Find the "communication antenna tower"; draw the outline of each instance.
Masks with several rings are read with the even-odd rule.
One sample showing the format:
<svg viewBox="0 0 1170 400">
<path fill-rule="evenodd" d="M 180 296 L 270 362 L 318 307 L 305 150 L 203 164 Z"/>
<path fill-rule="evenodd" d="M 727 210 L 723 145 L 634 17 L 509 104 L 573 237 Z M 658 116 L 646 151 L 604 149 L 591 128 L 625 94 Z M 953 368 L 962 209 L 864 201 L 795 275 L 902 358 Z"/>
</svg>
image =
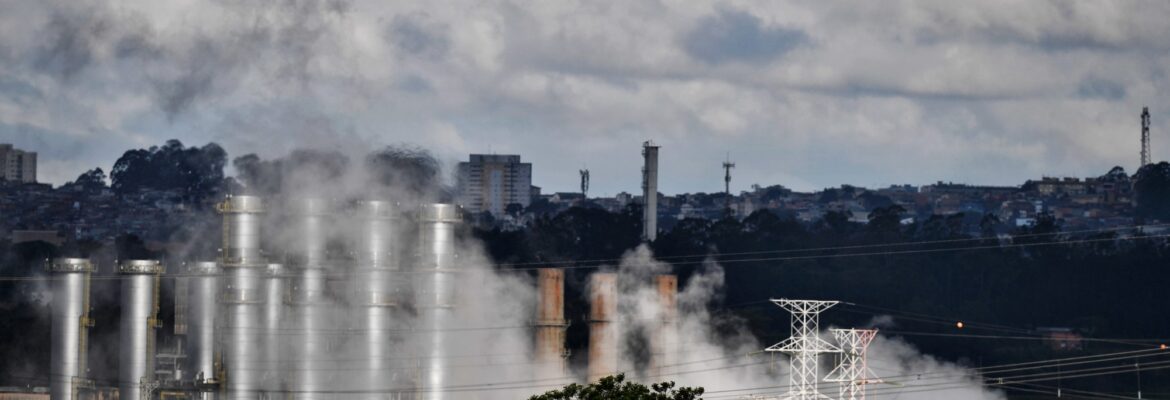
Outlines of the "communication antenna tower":
<svg viewBox="0 0 1170 400">
<path fill-rule="evenodd" d="M 590 174 L 588 169 L 579 170 L 580 176 L 580 186 L 582 195 L 584 199 L 587 199 L 587 193 L 589 188 Z"/>
<path fill-rule="evenodd" d="M 730 186 L 731 177 L 730 170 L 735 167 L 734 163 L 730 162 L 729 153 L 726 160 L 722 165 L 725 172 L 725 178 L 724 176 L 725 186 L 726 203 L 725 205 L 727 209 L 730 209 L 731 198 L 730 193 Z"/>
<path fill-rule="evenodd" d="M 783 398 L 789 400 L 814 400 L 831 398 L 820 393 L 817 388 L 819 376 L 818 363 L 818 355 L 822 353 L 836 353 L 842 350 L 818 337 L 819 313 L 837 304 L 838 301 L 804 300 L 772 299 L 771 301 L 791 313 L 791 337 L 764 350 L 785 353 L 790 355 L 791 368 L 790 381 L 790 392 Z"/>
<path fill-rule="evenodd" d="M 877 329 L 830 329 L 830 331 L 840 345 L 842 352 L 841 362 L 826 376 L 825 381 L 832 382 L 837 382 L 841 383 L 839 400 L 865 400 L 865 384 L 881 383 L 868 368 L 866 358 L 866 350 L 877 334 Z"/>
<path fill-rule="evenodd" d="M 1140 168 L 1151 163 L 1149 137 L 1150 115 L 1148 111 L 1148 107 L 1143 107 L 1143 111 L 1141 115 L 1141 123 L 1142 127 L 1141 140 L 1141 163 Z"/>
</svg>

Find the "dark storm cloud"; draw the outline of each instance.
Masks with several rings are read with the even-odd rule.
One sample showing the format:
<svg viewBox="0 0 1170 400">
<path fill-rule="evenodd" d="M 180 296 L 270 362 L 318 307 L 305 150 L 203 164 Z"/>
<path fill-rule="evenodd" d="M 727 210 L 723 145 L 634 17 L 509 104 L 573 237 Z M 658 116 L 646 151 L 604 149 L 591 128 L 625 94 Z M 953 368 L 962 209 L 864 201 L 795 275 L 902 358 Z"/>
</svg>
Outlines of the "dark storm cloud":
<svg viewBox="0 0 1170 400">
<path fill-rule="evenodd" d="M 39 49 L 35 58 L 35 63 L 38 69 L 64 79 L 70 79 L 91 64 L 95 57 L 95 46 L 106 37 L 111 28 L 110 22 L 95 9 L 72 14 L 61 12 L 54 12 L 44 27 L 42 36 L 45 41 Z"/>
<path fill-rule="evenodd" d="M 234 57 L 226 54 L 222 48 L 213 41 L 208 39 L 201 39 L 194 44 L 186 55 L 188 59 L 182 68 L 182 72 L 173 78 L 156 81 L 152 85 L 158 98 L 159 107 L 171 118 L 188 109 L 195 103 L 197 99 L 207 94 L 211 91 L 216 79 L 230 72 L 235 63 Z"/>
<path fill-rule="evenodd" d="M 808 41 L 807 35 L 801 30 L 778 27 L 766 27 L 758 17 L 749 13 L 735 10 L 721 9 L 716 15 L 705 17 L 689 32 L 683 38 L 683 48 L 693 58 L 711 64 L 739 61 L 753 63 L 767 63 L 780 57 Z"/>
</svg>

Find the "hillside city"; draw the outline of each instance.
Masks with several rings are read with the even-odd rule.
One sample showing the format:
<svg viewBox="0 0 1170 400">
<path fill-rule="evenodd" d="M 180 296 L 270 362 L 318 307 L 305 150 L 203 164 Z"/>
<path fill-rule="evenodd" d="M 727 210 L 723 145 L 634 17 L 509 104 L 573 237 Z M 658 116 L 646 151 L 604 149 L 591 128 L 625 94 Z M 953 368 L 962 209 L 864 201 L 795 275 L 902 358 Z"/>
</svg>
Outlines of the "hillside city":
<svg viewBox="0 0 1170 400">
<path fill-rule="evenodd" d="M 666 232 L 685 219 L 745 218 L 761 209 L 811 225 L 831 212 L 857 223 L 867 223 L 875 210 L 897 205 L 902 224 L 909 225 L 940 217 L 962 218 L 968 234 L 978 235 L 992 220 L 994 229 L 1001 233 L 1032 225 L 1041 217 L 1052 217 L 1063 230 L 1085 230 L 1150 224 L 1156 231 L 1158 219 L 1140 215 L 1135 208 L 1134 180 L 1122 167 L 1116 167 L 1096 177 L 1039 177 L 1022 182 L 1019 186 L 984 186 L 941 181 L 919 186 L 909 184 L 875 188 L 844 185 L 812 192 L 797 192 L 780 185 L 751 185 L 751 189 L 730 194 L 721 191 L 709 193 L 658 194 L 659 229 Z M 217 197 L 192 193 L 192 188 L 145 184 L 128 185 L 110 184 L 101 168 L 84 173 L 78 179 L 56 187 L 35 181 L 35 176 L 8 176 L 0 184 L 0 236 L 13 243 L 41 240 L 57 245 L 75 241 L 110 242 L 123 233 L 137 236 L 153 247 L 166 247 L 177 229 L 196 214 L 206 213 Z M 538 218 L 555 215 L 573 207 L 598 208 L 617 214 L 642 203 L 642 196 L 623 192 L 611 197 L 588 196 L 582 192 L 543 193 L 531 181 L 532 164 L 520 162 L 520 155 L 473 155 L 459 166 L 455 187 L 446 190 L 464 208 L 478 228 L 508 231 L 525 228 Z M 195 151 L 173 141 L 167 145 L 186 151 Z M 222 166 L 211 175 L 222 177 Z M 0 149 L 12 149 L 11 145 L 0 145 Z M 31 167 L 35 175 L 35 152 Z M 508 173 L 483 173 L 502 170 Z"/>
</svg>

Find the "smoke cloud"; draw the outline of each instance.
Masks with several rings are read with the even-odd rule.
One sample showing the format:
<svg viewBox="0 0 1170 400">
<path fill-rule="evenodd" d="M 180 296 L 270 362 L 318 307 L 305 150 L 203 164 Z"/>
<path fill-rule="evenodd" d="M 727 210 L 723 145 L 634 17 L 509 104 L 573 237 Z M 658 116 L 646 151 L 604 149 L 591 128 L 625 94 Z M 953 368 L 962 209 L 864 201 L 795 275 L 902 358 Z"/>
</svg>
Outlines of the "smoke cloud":
<svg viewBox="0 0 1170 400">
<path fill-rule="evenodd" d="M 652 278 L 672 271 L 670 265 L 655 259 L 648 247 L 642 246 L 627 253 L 616 268 L 619 275 L 619 317 L 620 369 L 645 382 L 674 381 L 684 386 L 703 386 L 710 396 L 729 397 L 782 394 L 788 390 L 790 372 L 786 355 L 762 352 L 770 343 L 762 343 L 748 331 L 745 321 L 715 315 L 712 310 L 717 309 L 724 287 L 724 273 L 721 265 L 709 260 L 679 288 L 676 325 L 667 336 L 671 339 L 661 348 L 650 345 L 655 339 L 653 333 L 667 311 L 663 309 Z M 902 339 L 879 336 L 869 348 L 868 357 L 870 368 L 879 376 L 891 376 L 889 384 L 869 386 L 869 398 L 908 399 L 961 399 L 1000 400 L 1005 398 L 1001 393 L 983 388 L 977 381 L 977 375 L 957 365 L 923 354 Z M 837 384 L 821 382 L 821 392 L 836 397 L 838 389 Z M 825 355 L 821 370 L 821 377 L 831 369 L 830 356 Z M 821 336 L 832 343 L 831 337 L 826 330 Z M 922 381 L 914 377 L 925 374 L 929 379 Z M 786 312 L 777 306 L 775 313 Z"/>
</svg>

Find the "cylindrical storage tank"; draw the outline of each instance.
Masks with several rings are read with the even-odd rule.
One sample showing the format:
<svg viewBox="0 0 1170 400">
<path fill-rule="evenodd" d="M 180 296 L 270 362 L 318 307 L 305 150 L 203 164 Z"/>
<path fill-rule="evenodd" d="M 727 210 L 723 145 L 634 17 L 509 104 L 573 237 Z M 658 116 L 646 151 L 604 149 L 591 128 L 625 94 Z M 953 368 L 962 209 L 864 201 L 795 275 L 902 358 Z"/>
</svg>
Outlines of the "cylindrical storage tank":
<svg viewBox="0 0 1170 400">
<path fill-rule="evenodd" d="M 286 360 L 290 375 L 286 385 L 290 398 L 316 400 L 337 398 L 329 393 L 333 387 L 339 387 L 334 372 L 337 368 L 333 345 L 339 335 L 329 333 L 337 330 L 336 309 L 329 296 L 327 275 L 331 266 L 328 262 L 326 247 L 330 236 L 328 228 L 334 217 L 332 203 L 320 198 L 304 198 L 295 201 L 291 206 L 288 218 L 292 225 L 291 245 L 288 251 L 295 274 L 291 279 L 289 287 L 289 345 Z"/>
<path fill-rule="evenodd" d="M 269 392 L 267 399 L 273 399 L 282 398 L 285 372 L 282 356 L 283 331 L 285 316 L 285 305 L 287 297 L 286 286 L 287 273 L 285 267 L 281 264 L 273 263 L 266 266 L 264 278 L 264 302 L 262 314 L 263 324 L 263 350 L 262 363 L 264 391 Z"/>
<path fill-rule="evenodd" d="M 397 380 L 393 360 L 395 344 L 401 341 L 401 335 L 397 335 L 394 323 L 399 302 L 399 292 L 395 278 L 400 277 L 397 250 L 399 237 L 396 222 L 396 210 L 391 202 L 372 200 L 357 203 L 353 214 L 354 225 L 358 230 L 352 247 L 356 264 L 349 283 L 350 304 L 354 326 L 349 348 L 354 352 L 346 356 L 352 361 L 354 382 L 353 388 L 363 394 L 357 398 L 370 399 L 388 398 Z"/>
<path fill-rule="evenodd" d="M 218 307 L 219 281 L 222 271 L 216 262 L 204 261 L 189 264 L 187 270 L 189 284 L 188 297 L 189 311 L 187 351 L 188 357 L 188 367 L 195 379 L 195 386 L 200 391 L 199 398 L 205 400 L 213 399 L 218 384 L 216 366 L 217 347 L 215 325 Z"/>
<path fill-rule="evenodd" d="M 261 198 L 254 196 L 230 196 L 216 206 L 222 217 L 222 228 L 223 238 L 222 255 L 224 264 L 263 264 L 263 258 L 260 243 L 260 233 L 261 220 L 264 210 Z"/>
<path fill-rule="evenodd" d="M 328 201 L 318 198 L 303 198 L 294 201 L 288 208 L 289 212 L 288 218 L 292 226 L 292 235 L 287 237 L 288 249 L 288 262 L 295 266 L 302 267 L 306 266 L 319 267 L 324 265 L 327 259 L 327 245 L 330 234 L 329 224 L 332 213 L 332 205 Z"/>
<path fill-rule="evenodd" d="M 229 196 L 225 201 L 218 204 L 217 209 L 222 215 L 223 240 L 221 266 L 224 270 L 225 280 L 220 298 L 222 307 L 222 362 L 225 368 L 223 392 L 227 400 L 254 400 L 259 396 L 263 384 L 262 379 L 265 366 L 261 345 L 263 331 L 262 320 L 263 304 L 265 300 L 262 280 L 266 264 L 260 248 L 261 218 L 265 210 L 261 198 L 252 196 Z"/>
<path fill-rule="evenodd" d="M 87 375 L 87 360 L 88 328 L 93 325 L 89 315 L 90 276 L 95 269 L 89 259 L 75 258 L 61 258 L 53 260 L 47 268 L 52 275 L 52 309 L 50 385 L 51 399 L 75 400 L 78 396 L 77 388 Z"/>
<path fill-rule="evenodd" d="M 590 311 L 589 325 L 590 323 L 588 370 L 588 382 L 597 382 L 602 378 L 617 373 L 617 355 L 618 345 L 616 327 L 613 321 L 617 316 L 617 275 L 613 273 L 596 273 L 591 276 L 589 287 Z"/>
<path fill-rule="evenodd" d="M 567 324 L 564 318 L 564 271 L 556 268 L 543 268 L 538 270 L 537 284 L 538 288 L 538 294 L 535 323 L 535 353 L 534 360 L 536 364 L 536 379 L 550 379 L 562 377 L 566 374 L 565 361 L 566 352 L 565 341 Z"/>
<path fill-rule="evenodd" d="M 156 329 L 161 325 L 157 317 L 159 302 L 159 280 L 164 268 L 158 260 L 128 260 L 119 264 L 119 271 L 121 280 L 121 303 L 119 361 L 119 390 L 120 398 L 129 399 L 142 399 L 149 395 L 155 384 L 155 357 Z"/>
<path fill-rule="evenodd" d="M 264 300 L 262 285 L 263 268 L 253 267 L 230 266 L 225 269 L 226 283 L 221 296 L 223 317 L 221 317 L 223 345 L 222 359 L 226 374 L 224 388 L 227 399 L 256 399 L 260 394 L 262 374 L 266 366 L 262 357 L 261 339 L 263 330 L 261 313 Z"/>
<path fill-rule="evenodd" d="M 419 314 L 419 323 L 421 330 L 426 331 L 421 347 L 422 367 L 418 384 L 423 400 L 443 400 L 446 396 L 445 387 L 450 384 L 450 372 L 447 367 L 449 340 L 448 330 L 454 323 L 454 310 L 457 300 L 455 295 L 458 266 L 458 254 L 456 242 L 456 232 L 462 221 L 459 207 L 451 204 L 427 204 L 420 207 L 418 214 L 418 250 L 415 274 L 417 281 L 415 285 L 415 306 Z"/>
<path fill-rule="evenodd" d="M 658 320 L 654 326 L 651 341 L 651 372 L 660 377 L 673 371 L 676 363 L 676 355 L 678 350 L 677 303 L 678 281 L 677 275 L 668 274 L 655 275 L 655 284 L 657 293 L 658 313 Z"/>
</svg>

